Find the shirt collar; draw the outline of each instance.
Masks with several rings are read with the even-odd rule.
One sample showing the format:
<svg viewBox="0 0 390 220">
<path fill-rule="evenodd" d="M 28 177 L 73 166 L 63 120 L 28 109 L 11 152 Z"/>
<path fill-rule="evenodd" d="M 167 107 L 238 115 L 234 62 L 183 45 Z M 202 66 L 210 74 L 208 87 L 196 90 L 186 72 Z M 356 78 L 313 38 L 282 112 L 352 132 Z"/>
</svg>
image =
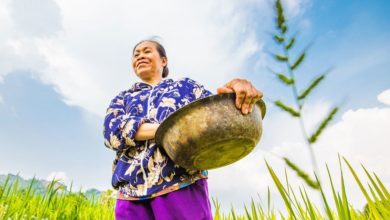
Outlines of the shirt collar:
<svg viewBox="0 0 390 220">
<path fill-rule="evenodd" d="M 132 91 L 133 89 L 133 92 L 145 89 L 146 88 L 151 89 L 153 87 L 157 87 L 161 85 L 166 83 L 173 82 L 173 80 L 169 78 L 170 79 L 164 79 L 160 81 L 157 85 L 153 86 L 144 82 L 136 82 L 131 88 Z"/>
</svg>

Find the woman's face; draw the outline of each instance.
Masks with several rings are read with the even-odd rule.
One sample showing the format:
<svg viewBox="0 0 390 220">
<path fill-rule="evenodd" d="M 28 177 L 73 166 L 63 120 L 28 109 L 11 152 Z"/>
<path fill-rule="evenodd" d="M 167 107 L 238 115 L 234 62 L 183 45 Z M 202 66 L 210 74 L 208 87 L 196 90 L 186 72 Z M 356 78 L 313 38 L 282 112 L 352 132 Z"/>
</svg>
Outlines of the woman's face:
<svg viewBox="0 0 390 220">
<path fill-rule="evenodd" d="M 135 72 L 141 79 L 148 79 L 156 77 L 161 77 L 161 72 L 162 74 L 163 67 L 167 65 L 167 59 L 164 57 L 160 57 L 155 44 L 152 42 L 146 41 L 141 43 L 135 48 L 134 53 L 132 59 L 132 65 Z"/>
</svg>

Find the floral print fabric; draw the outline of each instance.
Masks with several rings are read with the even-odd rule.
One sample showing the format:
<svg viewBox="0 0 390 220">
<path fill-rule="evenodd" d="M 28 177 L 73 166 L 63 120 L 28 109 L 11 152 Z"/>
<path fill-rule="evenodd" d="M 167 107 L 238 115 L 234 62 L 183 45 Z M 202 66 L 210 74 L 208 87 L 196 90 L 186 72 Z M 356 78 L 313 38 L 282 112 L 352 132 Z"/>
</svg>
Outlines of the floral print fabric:
<svg viewBox="0 0 390 220">
<path fill-rule="evenodd" d="M 119 198 L 132 200 L 137 199 L 146 199 L 178 189 L 192 183 L 198 179 L 207 177 L 207 171 L 188 170 L 177 165 L 168 157 L 162 147 L 155 144 L 154 140 L 138 141 L 134 140 L 135 134 L 142 123 L 161 123 L 171 114 L 180 108 L 198 99 L 213 95 L 201 85 L 192 79 L 185 78 L 177 81 L 170 79 L 163 80 L 158 85 L 154 86 L 141 82 L 135 83 L 130 89 L 123 91 L 112 100 L 107 110 L 104 122 L 104 129 L 103 133 L 105 140 L 105 146 L 116 151 L 116 157 L 113 163 L 113 169 L 112 184 L 114 188 L 119 189 Z"/>
</svg>

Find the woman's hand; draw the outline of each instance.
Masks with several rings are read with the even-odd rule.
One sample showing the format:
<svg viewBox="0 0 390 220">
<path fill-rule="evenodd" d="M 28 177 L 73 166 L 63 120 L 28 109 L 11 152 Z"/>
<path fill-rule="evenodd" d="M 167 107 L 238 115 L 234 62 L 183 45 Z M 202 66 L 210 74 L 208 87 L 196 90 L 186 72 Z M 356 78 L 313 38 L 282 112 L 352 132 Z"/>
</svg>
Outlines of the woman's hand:
<svg viewBox="0 0 390 220">
<path fill-rule="evenodd" d="M 143 123 L 138 129 L 135 135 L 135 140 L 140 141 L 152 139 L 156 138 L 155 137 L 156 132 L 160 124 L 154 123 Z"/>
<path fill-rule="evenodd" d="M 253 106 L 258 100 L 262 98 L 263 94 L 254 87 L 249 81 L 242 79 L 233 79 L 222 87 L 218 88 L 217 91 L 218 94 L 227 93 L 235 93 L 236 95 L 236 107 L 241 110 L 243 114 L 248 114 L 246 113 L 252 112 Z"/>
</svg>

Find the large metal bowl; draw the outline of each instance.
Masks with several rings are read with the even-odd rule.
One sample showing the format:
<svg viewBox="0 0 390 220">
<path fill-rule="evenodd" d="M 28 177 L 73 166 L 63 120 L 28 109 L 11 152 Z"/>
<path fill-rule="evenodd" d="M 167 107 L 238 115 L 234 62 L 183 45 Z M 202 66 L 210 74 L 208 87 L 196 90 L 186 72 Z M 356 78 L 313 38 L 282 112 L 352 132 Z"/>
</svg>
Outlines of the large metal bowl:
<svg viewBox="0 0 390 220">
<path fill-rule="evenodd" d="M 235 107 L 235 93 L 228 93 L 223 94 L 213 95 L 193 102 L 185 106 L 173 113 L 161 123 L 156 133 L 156 143 L 163 147 L 169 157 L 177 164 L 185 168 L 193 170 L 203 170 L 212 169 L 228 165 L 241 159 L 252 151 L 259 141 L 262 133 L 262 120 L 264 117 L 266 109 L 264 102 L 261 100 L 254 105 L 252 112 L 244 116 L 240 110 Z"/>
</svg>

